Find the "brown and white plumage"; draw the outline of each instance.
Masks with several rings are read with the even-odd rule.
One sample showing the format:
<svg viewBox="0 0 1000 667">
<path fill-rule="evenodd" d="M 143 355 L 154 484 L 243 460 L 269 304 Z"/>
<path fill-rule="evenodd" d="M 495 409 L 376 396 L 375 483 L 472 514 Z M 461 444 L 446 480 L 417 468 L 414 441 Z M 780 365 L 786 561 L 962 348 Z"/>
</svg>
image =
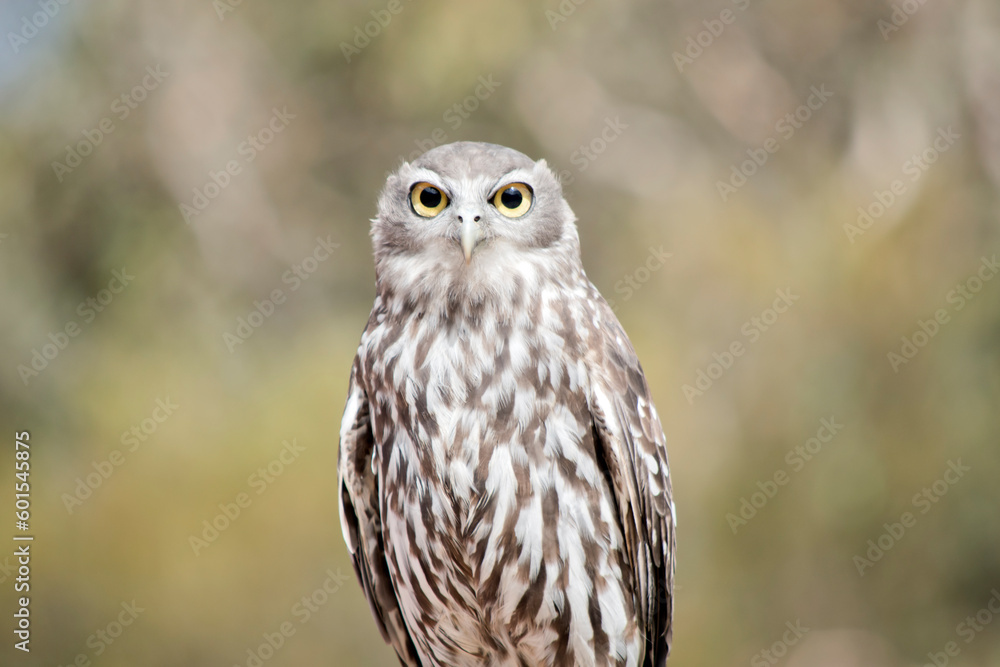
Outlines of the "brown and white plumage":
<svg viewBox="0 0 1000 667">
<path fill-rule="evenodd" d="M 352 369 L 340 443 L 341 524 L 354 565 L 382 634 L 406 666 L 620 665 L 657 667 L 665 665 L 670 645 L 674 559 L 674 517 L 663 432 L 635 351 L 611 310 L 583 272 L 574 217 L 550 168 L 516 151 L 496 145 L 462 142 L 435 148 L 388 178 L 372 228 L 375 249 L 377 296 Z"/>
</svg>

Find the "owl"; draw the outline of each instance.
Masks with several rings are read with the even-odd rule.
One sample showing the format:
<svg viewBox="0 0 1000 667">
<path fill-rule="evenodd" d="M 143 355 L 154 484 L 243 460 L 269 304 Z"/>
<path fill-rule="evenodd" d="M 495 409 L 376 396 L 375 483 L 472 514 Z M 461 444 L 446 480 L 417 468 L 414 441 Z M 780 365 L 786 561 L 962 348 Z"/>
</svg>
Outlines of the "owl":
<svg viewBox="0 0 1000 667">
<path fill-rule="evenodd" d="M 550 167 L 513 149 L 487 143 L 461 142 L 435 147 L 387 178 L 372 225 L 377 295 L 351 371 L 339 447 L 340 518 L 346 546 L 380 632 L 406 667 L 613 665 L 656 667 L 665 666 L 671 642 L 675 539 L 675 518 L 663 431 L 636 353 L 613 312 L 583 271 L 575 218 Z"/>
</svg>

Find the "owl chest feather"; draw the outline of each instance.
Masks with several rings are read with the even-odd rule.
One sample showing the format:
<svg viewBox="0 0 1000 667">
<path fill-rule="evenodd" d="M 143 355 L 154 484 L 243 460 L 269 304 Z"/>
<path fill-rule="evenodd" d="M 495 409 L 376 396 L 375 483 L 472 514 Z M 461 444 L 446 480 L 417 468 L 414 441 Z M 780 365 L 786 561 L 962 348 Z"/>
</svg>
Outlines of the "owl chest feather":
<svg viewBox="0 0 1000 667">
<path fill-rule="evenodd" d="M 579 439 L 581 426 L 576 418 L 554 421 L 551 414 L 570 398 L 576 412 L 583 414 L 578 368 L 566 369 L 564 351 L 545 328 L 479 318 L 443 323 L 436 318 L 416 315 L 404 325 L 417 345 L 396 348 L 388 363 L 377 405 L 392 433 L 381 440 L 388 481 L 392 479 L 407 487 L 438 493 L 441 498 L 433 513 L 445 529 L 464 535 L 487 518 L 483 510 L 486 503 L 509 503 L 532 492 L 529 476 L 545 458 L 545 438 L 561 441 Z M 566 381 L 570 374 L 577 394 L 557 398 L 556 392 Z"/>
<path fill-rule="evenodd" d="M 622 588 L 624 558 L 612 494 L 596 458 L 587 398 L 586 363 L 573 317 L 542 294 L 521 321 L 480 316 L 446 320 L 421 313 L 377 328 L 367 346 L 381 363 L 372 367 L 373 416 L 385 530 L 402 606 L 418 622 L 434 624 L 447 643 L 473 650 L 490 637 L 525 655 L 545 656 L 559 635 L 557 627 L 565 618 L 584 637 L 593 602 L 571 597 L 585 581 L 607 610 L 600 632 L 619 644 L 610 648 L 623 656 L 635 638 L 630 599 Z"/>
</svg>

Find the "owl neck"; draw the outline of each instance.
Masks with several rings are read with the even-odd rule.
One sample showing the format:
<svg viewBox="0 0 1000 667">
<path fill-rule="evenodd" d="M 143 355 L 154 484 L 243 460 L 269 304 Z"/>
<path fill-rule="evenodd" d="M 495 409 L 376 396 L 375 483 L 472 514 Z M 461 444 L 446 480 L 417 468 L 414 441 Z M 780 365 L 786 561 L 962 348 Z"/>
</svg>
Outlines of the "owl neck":
<svg viewBox="0 0 1000 667">
<path fill-rule="evenodd" d="M 489 319 L 501 322 L 510 322 L 531 311 L 547 288 L 565 286 L 585 277 L 578 259 L 550 252 L 525 250 L 507 252 L 489 249 L 482 253 L 477 253 L 467 265 L 460 256 L 444 260 L 421 256 L 397 255 L 379 258 L 376 264 L 376 282 L 378 296 L 387 315 L 393 319 L 429 315 L 441 317 L 443 321 L 478 320 L 488 313 Z"/>
</svg>

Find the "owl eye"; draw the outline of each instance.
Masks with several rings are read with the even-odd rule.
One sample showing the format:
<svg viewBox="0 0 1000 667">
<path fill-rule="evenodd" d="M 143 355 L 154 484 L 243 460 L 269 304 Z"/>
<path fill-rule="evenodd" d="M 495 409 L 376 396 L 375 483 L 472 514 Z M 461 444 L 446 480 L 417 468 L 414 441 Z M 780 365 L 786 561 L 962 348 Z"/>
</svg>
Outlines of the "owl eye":
<svg viewBox="0 0 1000 667">
<path fill-rule="evenodd" d="M 521 217 L 530 209 L 532 202 L 532 191 L 529 186 L 523 183 L 511 183 L 501 188 L 493 197 L 493 203 L 499 212 L 505 216 L 511 218 Z"/>
<path fill-rule="evenodd" d="M 411 204 L 414 210 L 418 215 L 428 218 L 436 216 L 439 213 L 448 205 L 449 201 L 447 197 L 441 189 L 426 182 L 419 182 L 412 187 L 410 195 Z"/>
</svg>

